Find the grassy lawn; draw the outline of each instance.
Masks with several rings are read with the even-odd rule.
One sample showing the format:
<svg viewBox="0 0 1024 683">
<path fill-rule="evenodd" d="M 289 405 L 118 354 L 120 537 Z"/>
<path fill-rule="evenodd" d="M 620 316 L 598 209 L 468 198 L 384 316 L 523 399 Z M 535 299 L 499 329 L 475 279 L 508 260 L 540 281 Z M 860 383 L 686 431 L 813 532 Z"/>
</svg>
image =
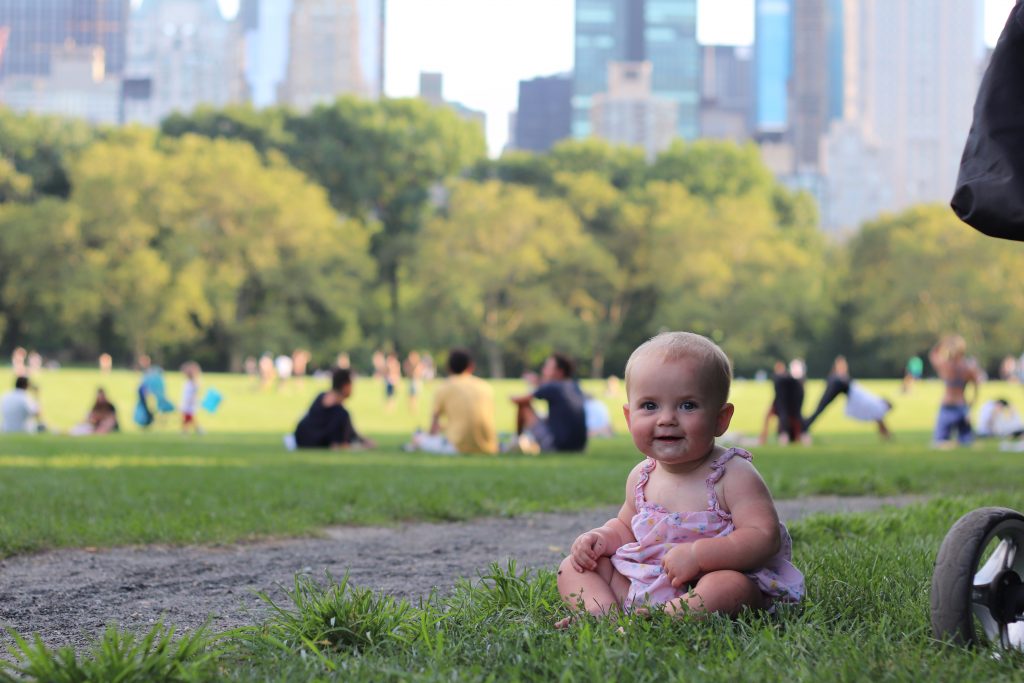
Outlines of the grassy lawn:
<svg viewBox="0 0 1024 683">
<path fill-rule="evenodd" d="M 245 376 L 207 375 L 203 382 L 225 393 L 223 407 L 215 415 L 201 415 L 209 431 L 202 437 L 180 435 L 173 414 L 149 433 L 127 425 L 123 434 L 93 437 L 0 435 L 0 557 L 55 547 L 161 542 L 224 542 L 257 536 L 313 533 L 323 525 L 383 523 L 415 519 L 453 520 L 485 515 L 586 508 L 621 501 L 625 474 L 638 457 L 627 435 L 593 442 L 586 456 L 555 455 L 452 458 L 401 453 L 400 446 L 416 424 L 425 424 L 432 385 L 412 415 L 403 396 L 391 412 L 386 411 L 379 385 L 368 379 L 359 384 L 351 406 L 358 427 L 381 442 L 378 450 L 364 453 L 286 452 L 279 441 L 322 384 L 313 379 L 277 392 L 257 392 Z M 814 494 L 845 495 L 911 493 L 952 495 L 1016 490 L 1024 469 L 1024 456 L 999 452 L 993 442 L 963 451 L 941 452 L 928 448 L 928 430 L 938 398 L 938 383 L 921 383 L 908 397 L 900 396 L 896 382 L 878 382 L 872 387 L 898 404 L 890 421 L 896 440 L 881 444 L 870 427 L 844 418 L 841 398 L 817 425 L 813 447 L 755 447 L 756 462 L 777 499 Z M 77 421 L 100 378 L 95 371 L 64 370 L 44 374 L 39 380 L 46 419 L 54 429 L 65 429 Z M 738 382 L 733 396 L 737 406 L 736 432 L 756 433 L 771 389 L 765 383 Z M 103 379 L 123 414 L 128 414 L 135 376 L 124 371 Z M 504 396 L 524 390 L 521 382 L 497 382 L 500 430 L 512 429 L 512 413 Z M 1014 395 L 1021 388 L 986 384 L 985 395 Z M 180 390 L 181 377 L 171 373 L 167 382 L 172 397 Z M 808 402 L 816 400 L 821 383 L 811 383 Z M 610 397 L 609 405 L 621 403 L 622 397 Z"/>
<path fill-rule="evenodd" d="M 914 508 L 851 516 L 819 515 L 792 525 L 796 563 L 807 575 L 808 598 L 804 606 L 773 619 L 755 616 L 701 622 L 626 618 L 621 633 L 607 622 L 584 622 L 563 633 L 549 627 L 561 609 L 551 573 L 523 576 L 499 567 L 485 584 L 412 606 L 350 588 L 300 585 L 283 615 L 251 631 L 213 638 L 201 635 L 158 648 L 112 631 L 92 655 L 71 662 L 26 643 L 28 679 L 108 680 L 130 672 L 144 680 L 489 680 L 1020 680 L 1024 657 L 941 647 L 931 640 L 927 614 L 932 564 L 942 538 L 956 517 L 975 507 L 998 504 L 1024 509 L 1024 454 L 999 452 L 993 443 L 962 451 L 934 451 L 927 447 L 939 389 L 936 383 L 921 383 L 909 397 L 900 395 L 895 381 L 868 384 L 897 403 L 891 421 L 896 440 L 881 444 L 870 427 L 844 419 L 841 399 L 820 422 L 813 447 L 756 447 L 755 461 L 778 499 L 822 493 L 859 494 L 924 493 L 935 499 Z M 262 535 L 312 533 L 327 524 L 386 523 L 410 519 L 463 519 L 481 515 L 584 508 L 621 501 L 625 474 L 638 457 L 626 435 L 594 443 L 585 456 L 447 458 L 403 453 L 398 448 L 413 427 L 425 424 L 431 386 L 415 414 L 408 412 L 404 394 L 392 412 L 385 411 L 379 385 L 361 381 L 351 407 L 358 427 L 381 441 L 379 450 L 365 453 L 287 453 L 280 442 L 320 386 L 313 379 L 277 393 L 255 392 L 245 377 L 207 375 L 204 380 L 227 397 L 218 414 L 201 416 L 209 431 L 203 437 L 181 436 L 170 418 L 148 434 L 128 426 L 123 434 L 82 439 L 59 435 L 0 437 L 0 557 L 54 547 L 159 542 L 222 542 Z M 46 418 L 53 428 L 66 429 L 81 417 L 100 378 L 96 372 L 64 370 L 40 377 Z M 756 433 L 771 390 L 764 383 L 736 383 L 737 432 Z M 103 380 L 124 415 L 129 415 L 135 376 L 118 372 Z M 1019 402 L 1021 389 L 991 383 L 982 396 L 1005 396 Z M 499 430 L 511 429 L 512 410 L 499 398 Z M 494 383 L 499 397 L 524 390 L 520 382 Z M 180 392 L 180 377 L 167 376 L 172 399 Z M 808 405 L 818 397 L 820 383 L 809 384 Z"/>
<path fill-rule="evenodd" d="M 327 585 L 298 578 L 290 603 L 278 605 L 282 611 L 261 626 L 221 636 L 193 633 L 173 646 L 159 626 L 151 633 L 162 646 L 146 646 L 139 636 L 111 631 L 90 655 L 59 654 L 25 642 L 20 667 L 30 680 L 266 680 L 469 681 L 520 680 L 599 681 L 1020 681 L 1024 654 L 950 648 L 932 640 L 928 618 L 929 587 L 934 556 L 951 520 L 973 507 L 995 504 L 1024 508 L 1024 496 L 1018 493 L 936 501 L 906 509 L 856 515 L 819 515 L 792 525 L 796 563 L 806 574 L 808 595 L 802 607 L 782 609 L 778 617 L 746 614 L 738 619 L 673 620 L 657 613 L 650 618 L 626 617 L 615 623 L 587 619 L 566 631 L 555 631 L 550 623 L 563 613 L 551 571 L 528 576 L 496 566 L 480 585 L 461 584 L 453 595 L 413 605 L 338 583 Z"/>
</svg>

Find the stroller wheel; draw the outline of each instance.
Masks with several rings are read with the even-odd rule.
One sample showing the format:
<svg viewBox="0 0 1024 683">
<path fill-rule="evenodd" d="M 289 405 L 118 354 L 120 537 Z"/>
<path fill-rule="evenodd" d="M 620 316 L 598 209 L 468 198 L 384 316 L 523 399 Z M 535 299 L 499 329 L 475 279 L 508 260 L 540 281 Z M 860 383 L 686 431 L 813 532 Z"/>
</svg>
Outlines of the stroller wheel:
<svg viewBox="0 0 1024 683">
<path fill-rule="evenodd" d="M 1024 648 L 1024 515 L 1009 508 L 987 507 L 973 510 L 958 520 L 947 534 L 939 550 L 932 579 L 931 600 L 931 623 L 936 638 L 962 645 L 978 645 L 990 642 L 1002 648 Z"/>
</svg>

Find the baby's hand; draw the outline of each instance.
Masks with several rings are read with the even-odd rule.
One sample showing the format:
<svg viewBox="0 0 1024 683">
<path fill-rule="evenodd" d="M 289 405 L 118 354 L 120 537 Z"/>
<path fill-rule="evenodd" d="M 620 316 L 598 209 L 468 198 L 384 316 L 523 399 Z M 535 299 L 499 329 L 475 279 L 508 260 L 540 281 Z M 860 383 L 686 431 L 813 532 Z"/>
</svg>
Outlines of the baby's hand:
<svg viewBox="0 0 1024 683">
<path fill-rule="evenodd" d="M 695 556 L 693 543 L 680 543 L 667 552 L 662 560 L 662 566 L 671 581 L 671 585 L 675 588 L 679 588 L 690 582 L 700 575 L 700 566 Z"/>
<path fill-rule="evenodd" d="M 597 560 L 604 555 L 608 547 L 602 534 L 593 530 L 580 535 L 574 542 L 571 549 L 570 558 L 573 568 L 580 572 L 596 570 Z"/>
</svg>

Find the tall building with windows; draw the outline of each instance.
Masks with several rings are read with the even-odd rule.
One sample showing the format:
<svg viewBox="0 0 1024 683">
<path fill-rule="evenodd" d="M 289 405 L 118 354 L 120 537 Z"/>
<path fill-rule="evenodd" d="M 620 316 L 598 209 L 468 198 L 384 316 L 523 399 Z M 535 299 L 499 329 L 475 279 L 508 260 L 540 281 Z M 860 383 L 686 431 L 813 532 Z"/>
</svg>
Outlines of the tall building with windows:
<svg viewBox="0 0 1024 683">
<path fill-rule="evenodd" d="M 899 211 L 919 202 L 947 201 L 952 193 L 963 146 L 971 124 L 972 108 L 979 81 L 978 59 L 982 52 L 976 27 L 979 16 L 973 3 L 960 0 L 942 0 L 894 2 L 887 0 L 843 0 L 844 48 L 843 119 L 832 124 L 827 140 L 826 168 L 829 198 L 825 224 L 834 228 L 852 226 L 883 211 Z M 868 174 L 881 173 L 879 185 L 885 188 L 866 201 L 861 190 Z"/>
<path fill-rule="evenodd" d="M 797 173 L 818 173 L 821 169 L 824 138 L 830 122 L 842 116 L 843 58 L 842 0 L 792 0 L 792 65 L 789 86 L 788 110 L 790 139 L 794 149 L 794 159 Z"/>
<path fill-rule="evenodd" d="M 126 121 L 155 125 L 172 112 L 186 113 L 203 104 L 218 107 L 248 99 L 243 70 L 243 50 L 241 22 L 227 20 L 222 14 L 217 0 L 145 0 L 132 12 L 124 93 L 124 116 Z"/>
<path fill-rule="evenodd" d="M 677 112 L 676 135 L 691 140 L 699 135 L 700 78 L 700 52 L 696 36 L 697 0 L 576 0 L 575 37 L 575 65 L 573 91 L 573 136 L 586 137 L 593 133 L 590 113 L 595 95 L 609 92 L 609 63 L 614 62 L 650 62 L 652 95 L 675 102 Z"/>
<path fill-rule="evenodd" d="M 130 11 L 130 0 L 1 0 L 0 5 L 0 27 L 7 27 L 8 39 L 3 59 L 0 63 L 0 81 L 11 76 L 46 76 L 50 74 L 51 61 L 56 51 L 69 45 L 84 47 L 97 46 L 103 48 L 104 70 L 108 77 L 119 77 L 124 67 L 126 50 L 125 42 Z"/>
<path fill-rule="evenodd" d="M 81 47 L 69 42 L 51 49 L 47 75 L 12 75 L 0 82 L 0 102 L 16 111 L 83 119 L 92 123 L 114 125 L 121 122 L 121 79 L 107 76 L 105 72 L 105 57 L 103 48 L 96 45 Z"/>
<path fill-rule="evenodd" d="M 514 148 L 539 152 L 548 151 L 557 141 L 570 137 L 572 130 L 572 76 L 567 74 L 541 77 L 519 82 L 518 106 L 513 134 Z"/>
<path fill-rule="evenodd" d="M 793 59 L 792 50 L 792 0 L 755 0 L 755 34 L 756 106 L 755 125 L 759 135 L 782 136 L 789 125 L 788 88 Z"/>
<path fill-rule="evenodd" d="M 280 101 L 302 110 L 307 110 L 318 104 L 331 101 L 342 94 L 352 94 L 376 99 L 382 95 L 383 23 L 382 0 L 292 0 L 287 68 L 280 92 Z"/>
<path fill-rule="evenodd" d="M 594 135 L 613 143 L 643 148 L 649 161 L 669 147 L 673 139 L 677 137 L 679 104 L 671 99 L 653 94 L 653 64 L 649 62 L 610 62 L 607 93 L 600 93 L 594 96 L 591 112 L 591 124 Z"/>
<path fill-rule="evenodd" d="M 718 45 L 706 45 L 702 48 L 702 76 L 700 122 L 701 126 L 701 137 L 743 142 L 752 138 L 754 105 L 753 86 L 753 50 L 748 46 Z"/>
</svg>

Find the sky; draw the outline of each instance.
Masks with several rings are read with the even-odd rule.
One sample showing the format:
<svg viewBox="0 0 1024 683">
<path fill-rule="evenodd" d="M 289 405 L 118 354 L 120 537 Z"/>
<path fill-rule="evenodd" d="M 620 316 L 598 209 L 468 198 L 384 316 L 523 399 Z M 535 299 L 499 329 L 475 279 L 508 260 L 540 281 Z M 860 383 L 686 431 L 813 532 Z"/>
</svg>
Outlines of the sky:
<svg viewBox="0 0 1024 683">
<path fill-rule="evenodd" d="M 499 154 L 507 139 L 510 113 L 516 109 L 519 80 L 571 71 L 573 64 L 574 0 L 388 0 L 386 47 L 386 94 L 395 97 L 416 96 L 420 71 L 431 71 L 444 73 L 444 97 L 487 113 L 487 138 L 491 155 Z M 698 0 L 698 41 L 707 44 L 751 44 L 754 35 L 753 0 Z M 1015 0 L 985 0 L 985 42 L 993 45 Z M 226 16 L 235 14 L 239 0 L 218 0 Z"/>
</svg>

